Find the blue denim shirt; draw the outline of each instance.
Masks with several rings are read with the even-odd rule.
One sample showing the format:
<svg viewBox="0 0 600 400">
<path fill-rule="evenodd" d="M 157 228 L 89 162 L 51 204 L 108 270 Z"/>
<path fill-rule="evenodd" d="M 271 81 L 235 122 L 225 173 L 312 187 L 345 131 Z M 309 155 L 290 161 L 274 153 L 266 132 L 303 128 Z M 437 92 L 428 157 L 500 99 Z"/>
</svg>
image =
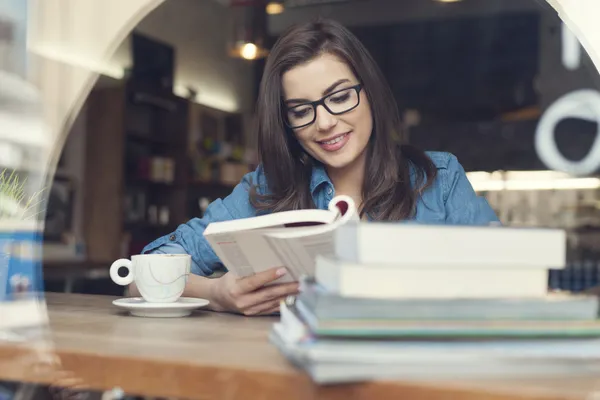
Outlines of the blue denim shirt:
<svg viewBox="0 0 600 400">
<path fill-rule="evenodd" d="M 415 216 L 411 222 L 433 224 L 478 225 L 487 225 L 499 220 L 485 198 L 477 196 L 467 178 L 463 168 L 454 155 L 442 152 L 427 152 L 438 170 L 438 175 L 432 186 L 425 191 L 417 202 Z M 194 274 L 208 276 L 213 272 L 213 268 L 219 263 L 219 259 L 203 236 L 204 229 L 212 222 L 252 217 L 258 215 L 250 202 L 248 193 L 250 182 L 259 183 L 259 190 L 266 190 L 267 186 L 263 170 L 260 165 L 255 171 L 248 173 L 226 198 L 212 201 L 202 218 L 194 218 L 178 227 L 174 232 L 159 238 L 145 247 L 142 253 L 186 253 L 192 255 L 192 270 Z M 316 207 L 320 209 L 326 209 L 331 199 L 335 196 L 334 187 L 322 165 L 314 168 L 311 179 L 310 188 Z"/>
</svg>

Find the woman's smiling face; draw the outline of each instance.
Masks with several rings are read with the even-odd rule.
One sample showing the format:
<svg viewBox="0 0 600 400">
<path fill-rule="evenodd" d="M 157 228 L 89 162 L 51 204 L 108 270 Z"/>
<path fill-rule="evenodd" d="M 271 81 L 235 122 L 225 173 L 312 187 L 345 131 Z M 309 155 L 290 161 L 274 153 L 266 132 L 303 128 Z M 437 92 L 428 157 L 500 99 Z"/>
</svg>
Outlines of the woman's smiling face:
<svg viewBox="0 0 600 400">
<path fill-rule="evenodd" d="M 373 128 L 372 114 L 367 96 L 360 86 L 360 82 L 346 63 L 336 56 L 325 52 L 316 58 L 295 67 L 284 73 L 282 79 L 284 94 L 284 117 L 294 133 L 298 141 L 307 153 L 327 166 L 334 169 L 343 168 L 363 159 Z M 314 107 L 308 103 L 323 99 L 325 106 L 321 104 Z M 333 113 L 329 112 L 325 107 L 326 105 Z"/>
</svg>

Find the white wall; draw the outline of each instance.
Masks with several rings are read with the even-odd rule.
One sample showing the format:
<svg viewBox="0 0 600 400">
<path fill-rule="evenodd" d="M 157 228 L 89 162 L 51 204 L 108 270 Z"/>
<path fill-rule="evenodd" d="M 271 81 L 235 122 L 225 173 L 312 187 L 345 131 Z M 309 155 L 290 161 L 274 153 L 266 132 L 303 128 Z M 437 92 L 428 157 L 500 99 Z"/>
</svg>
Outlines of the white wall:
<svg viewBox="0 0 600 400">
<path fill-rule="evenodd" d="M 198 103 L 227 111 L 248 111 L 253 103 L 253 71 L 251 62 L 230 57 L 227 53 L 227 47 L 231 24 L 232 13 L 228 8 L 214 0 L 167 0 L 146 17 L 136 28 L 139 32 L 174 45 L 176 49 L 176 63 L 175 84 L 179 86 L 194 86 L 198 93 Z M 118 49 L 109 63 L 123 67 L 131 65 L 131 61 L 129 41 L 127 39 Z"/>
</svg>

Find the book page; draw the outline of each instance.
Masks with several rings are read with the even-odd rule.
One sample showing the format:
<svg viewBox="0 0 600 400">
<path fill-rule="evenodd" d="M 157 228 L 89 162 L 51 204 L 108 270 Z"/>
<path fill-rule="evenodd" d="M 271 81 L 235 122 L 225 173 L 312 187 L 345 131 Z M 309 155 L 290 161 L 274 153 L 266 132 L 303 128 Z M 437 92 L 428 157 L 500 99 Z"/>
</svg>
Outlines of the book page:
<svg viewBox="0 0 600 400">
<path fill-rule="evenodd" d="M 291 276 L 297 281 L 304 276 L 314 276 L 317 255 L 331 257 L 335 256 L 334 239 L 335 231 L 338 227 L 347 223 L 359 221 L 359 217 L 353 200 L 347 196 L 337 196 L 329 203 L 329 210 L 336 215 L 335 221 L 328 225 L 271 231 L 265 231 L 264 235 L 271 244 L 278 257 L 288 269 Z"/>
<path fill-rule="evenodd" d="M 243 250 L 238 243 L 235 232 L 231 234 L 224 234 L 212 235 L 206 238 L 215 252 L 215 253 L 226 268 L 241 277 L 246 276 L 253 275 L 254 272 Z"/>
<path fill-rule="evenodd" d="M 336 219 L 333 223 L 337 225 L 345 224 L 350 221 L 360 221 L 360 217 L 356 205 L 354 201 L 351 197 L 345 195 L 341 195 L 333 198 L 328 205 L 328 209 L 332 212 L 336 214 Z"/>
<path fill-rule="evenodd" d="M 287 226 L 302 225 L 318 225 L 329 224 L 335 220 L 336 215 L 329 210 L 309 209 L 303 210 L 287 211 L 271 214 L 262 215 L 254 217 L 229 220 L 210 223 L 206 228 L 203 234 L 205 236 L 224 233 L 238 232 L 244 230 L 283 228 Z"/>
<path fill-rule="evenodd" d="M 288 270 L 296 282 L 303 276 L 314 276 L 315 270 L 315 262 L 318 255 L 330 256 L 334 256 L 334 231 L 330 230 L 315 235 L 294 237 L 280 237 L 273 235 L 265 235 L 266 239 L 271 243 L 272 247 L 279 257 L 283 264 Z"/>
<path fill-rule="evenodd" d="M 309 226 L 302 226 L 292 229 L 264 230 L 263 234 L 273 237 L 290 239 L 295 238 L 300 238 L 312 236 L 319 236 L 328 232 L 333 232 L 340 226 L 350 222 L 359 222 L 360 220 L 354 201 L 349 196 L 337 196 L 329 203 L 329 209 L 335 217 L 331 223 L 323 225 Z"/>
<path fill-rule="evenodd" d="M 334 256 L 334 232 L 340 225 L 359 219 L 353 200 L 346 196 L 338 196 L 331 201 L 328 210 L 301 210 L 294 212 L 284 212 L 285 218 L 278 218 L 276 214 L 270 216 L 269 221 L 286 220 L 283 228 L 279 225 L 275 228 L 267 227 L 251 229 L 232 229 L 237 221 L 228 221 L 210 224 L 204 234 L 219 259 L 227 269 L 240 277 L 250 276 L 265 270 L 278 267 L 286 267 L 289 273 L 274 283 L 297 281 L 304 275 L 314 276 L 316 255 Z M 262 217 L 248 218 L 246 226 L 260 226 L 267 220 Z M 305 219 L 297 218 L 301 215 L 307 216 L 326 215 L 329 222 L 314 224 L 319 218 Z M 250 223 L 251 219 L 264 221 Z M 208 229 L 216 224 L 217 228 Z M 296 218 L 289 218 L 292 213 Z M 311 212 L 310 214 L 301 211 Z"/>
<path fill-rule="evenodd" d="M 279 256 L 265 236 L 255 231 L 241 231 L 228 234 L 211 235 L 207 238 L 216 254 L 225 267 L 239 277 L 246 277 L 268 269 L 285 266 Z M 293 281 L 290 279 L 283 279 L 276 282 L 280 283 L 286 281 Z"/>
</svg>

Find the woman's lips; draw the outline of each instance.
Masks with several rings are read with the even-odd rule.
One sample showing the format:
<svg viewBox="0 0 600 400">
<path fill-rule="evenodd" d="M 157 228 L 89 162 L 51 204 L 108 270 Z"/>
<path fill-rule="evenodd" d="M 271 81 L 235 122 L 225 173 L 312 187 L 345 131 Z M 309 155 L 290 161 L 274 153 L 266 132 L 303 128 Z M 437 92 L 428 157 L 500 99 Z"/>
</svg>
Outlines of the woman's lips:
<svg viewBox="0 0 600 400">
<path fill-rule="evenodd" d="M 350 132 L 348 132 L 343 134 L 337 135 L 329 139 L 322 141 L 317 142 L 323 150 L 330 152 L 334 152 L 339 150 L 345 146 L 349 139 Z"/>
</svg>

